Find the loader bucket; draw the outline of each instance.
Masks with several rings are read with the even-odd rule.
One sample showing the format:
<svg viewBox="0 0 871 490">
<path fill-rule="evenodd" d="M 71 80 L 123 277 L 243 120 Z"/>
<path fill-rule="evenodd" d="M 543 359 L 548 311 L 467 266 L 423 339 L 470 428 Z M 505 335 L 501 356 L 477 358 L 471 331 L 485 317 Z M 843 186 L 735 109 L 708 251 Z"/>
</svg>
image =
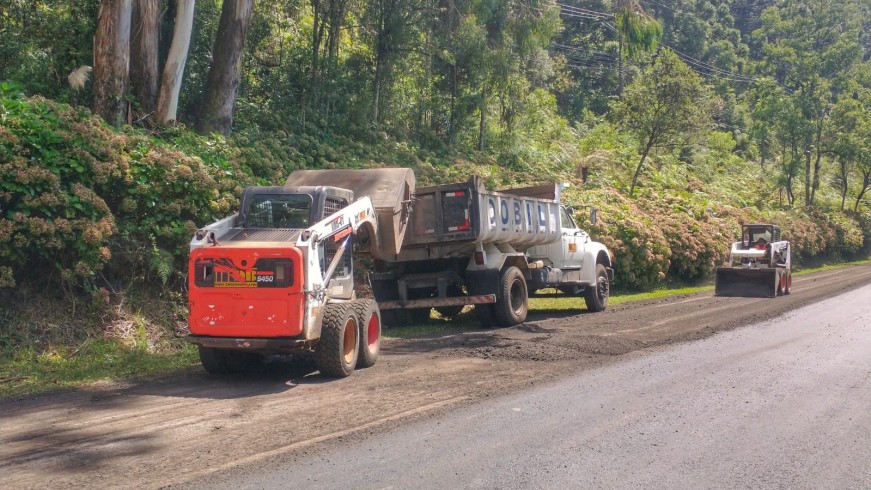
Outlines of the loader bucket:
<svg viewBox="0 0 871 490">
<path fill-rule="evenodd" d="M 759 269 L 722 267 L 717 269 L 715 285 L 715 296 L 743 297 L 775 297 L 777 292 L 777 269 Z"/>
</svg>

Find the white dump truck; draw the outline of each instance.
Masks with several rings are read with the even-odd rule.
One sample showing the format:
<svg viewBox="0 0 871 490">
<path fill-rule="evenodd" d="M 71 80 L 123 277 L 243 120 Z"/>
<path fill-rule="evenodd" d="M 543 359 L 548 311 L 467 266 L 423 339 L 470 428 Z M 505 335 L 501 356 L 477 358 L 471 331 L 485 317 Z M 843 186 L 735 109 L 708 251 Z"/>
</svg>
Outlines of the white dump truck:
<svg viewBox="0 0 871 490">
<path fill-rule="evenodd" d="M 598 313 L 607 307 L 613 273 L 612 258 L 604 245 L 595 241 L 575 224 L 570 207 L 560 203 L 561 186 L 557 184 L 493 191 L 486 190 L 481 179 L 474 176 L 465 182 L 420 188 L 415 191 L 411 205 L 410 218 L 401 248 L 397 253 L 378 257 L 371 281 L 374 294 L 387 326 L 426 320 L 433 308 L 446 318 L 458 314 L 465 305 L 472 305 L 483 326 L 514 326 L 526 320 L 529 297 L 559 294 L 582 297 L 588 310 Z M 590 218 L 595 221 L 595 209 Z"/>
</svg>

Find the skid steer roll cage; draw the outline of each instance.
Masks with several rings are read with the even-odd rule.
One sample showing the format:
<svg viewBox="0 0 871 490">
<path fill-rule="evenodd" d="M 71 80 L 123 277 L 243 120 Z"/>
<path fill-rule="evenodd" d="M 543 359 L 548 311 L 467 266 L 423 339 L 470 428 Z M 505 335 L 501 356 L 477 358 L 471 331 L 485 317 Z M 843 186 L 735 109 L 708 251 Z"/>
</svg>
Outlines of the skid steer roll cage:
<svg viewBox="0 0 871 490">
<path fill-rule="evenodd" d="M 748 224 L 742 226 L 742 240 L 733 243 L 730 252 L 729 265 L 734 266 L 740 266 L 752 268 L 757 267 L 789 267 L 791 258 L 790 243 L 781 239 L 780 229 L 777 225 L 765 224 Z M 764 249 L 758 249 L 753 246 L 760 238 L 766 241 Z"/>
</svg>

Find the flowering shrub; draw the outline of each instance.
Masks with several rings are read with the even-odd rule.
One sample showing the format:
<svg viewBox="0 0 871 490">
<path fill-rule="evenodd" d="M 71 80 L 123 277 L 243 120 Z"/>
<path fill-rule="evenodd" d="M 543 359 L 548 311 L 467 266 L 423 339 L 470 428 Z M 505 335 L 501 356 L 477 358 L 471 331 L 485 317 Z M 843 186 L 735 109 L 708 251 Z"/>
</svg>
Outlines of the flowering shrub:
<svg viewBox="0 0 871 490">
<path fill-rule="evenodd" d="M 783 239 L 791 241 L 793 265 L 800 265 L 820 256 L 842 258 L 859 253 L 865 245 L 864 229 L 856 219 L 833 213 L 825 214 L 819 211 L 760 211 L 754 208 L 738 208 L 707 202 L 703 196 L 656 193 L 631 201 L 615 191 L 607 189 L 588 189 L 580 193 L 572 190 L 565 200 L 576 205 L 575 219 L 597 240 L 605 244 L 614 255 L 616 286 L 626 289 L 646 289 L 663 285 L 666 277 L 686 281 L 693 281 L 710 277 L 727 258 L 731 244 L 739 238 L 741 225 L 745 223 L 771 223 L 781 226 Z M 590 225 L 587 213 L 581 211 L 591 207 L 599 208 L 597 225 Z"/>
<path fill-rule="evenodd" d="M 251 178 L 228 161 L 215 159 L 209 163 L 173 149 L 167 144 L 138 133 L 114 131 L 87 111 L 41 99 L 2 94 L 0 101 L 0 202 L 0 286 L 13 286 L 20 280 L 49 282 L 59 280 L 68 285 L 93 285 L 98 273 L 112 260 L 113 269 L 130 274 L 130 261 L 140 262 L 145 259 L 139 252 L 150 245 L 167 250 L 174 256 L 180 269 L 184 268 L 185 245 L 197 224 L 226 214 L 236 202 L 241 183 Z"/>
</svg>

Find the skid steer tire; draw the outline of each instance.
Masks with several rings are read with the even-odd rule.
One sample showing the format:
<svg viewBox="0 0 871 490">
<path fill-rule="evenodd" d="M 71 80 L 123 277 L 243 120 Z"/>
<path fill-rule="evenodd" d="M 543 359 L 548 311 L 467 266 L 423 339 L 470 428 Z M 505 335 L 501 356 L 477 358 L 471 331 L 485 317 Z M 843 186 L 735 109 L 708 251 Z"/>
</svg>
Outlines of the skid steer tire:
<svg viewBox="0 0 871 490">
<path fill-rule="evenodd" d="M 495 315 L 499 325 L 507 327 L 515 326 L 524 322 L 527 316 L 528 310 L 528 292 L 526 282 L 522 272 L 516 267 L 512 266 L 505 270 L 500 279 L 500 288 L 497 302 L 494 306 Z"/>
<path fill-rule="evenodd" d="M 211 374 L 222 375 L 251 371 L 263 362 L 263 357 L 257 353 L 211 348 L 202 346 L 198 346 L 199 356 L 204 369 Z"/>
<path fill-rule="evenodd" d="M 610 291 L 610 285 L 607 270 L 603 264 L 596 264 L 596 283 L 586 288 L 585 295 L 585 302 L 588 310 L 592 312 L 601 312 L 607 308 Z"/>
<path fill-rule="evenodd" d="M 784 276 L 785 280 L 784 294 L 786 295 L 790 295 L 791 294 L 791 290 L 792 276 L 791 272 L 787 272 Z"/>
<path fill-rule="evenodd" d="M 322 321 L 321 336 L 315 350 L 316 365 L 323 376 L 327 377 L 340 378 L 349 376 L 356 366 L 359 352 L 360 332 L 358 317 L 351 304 L 345 303 L 341 304 L 328 304 L 325 308 Z"/>
<path fill-rule="evenodd" d="M 352 303 L 355 312 L 360 321 L 359 350 L 356 366 L 358 369 L 372 367 L 376 362 L 380 351 L 381 335 L 381 315 L 376 302 L 370 299 L 362 299 Z"/>
</svg>

